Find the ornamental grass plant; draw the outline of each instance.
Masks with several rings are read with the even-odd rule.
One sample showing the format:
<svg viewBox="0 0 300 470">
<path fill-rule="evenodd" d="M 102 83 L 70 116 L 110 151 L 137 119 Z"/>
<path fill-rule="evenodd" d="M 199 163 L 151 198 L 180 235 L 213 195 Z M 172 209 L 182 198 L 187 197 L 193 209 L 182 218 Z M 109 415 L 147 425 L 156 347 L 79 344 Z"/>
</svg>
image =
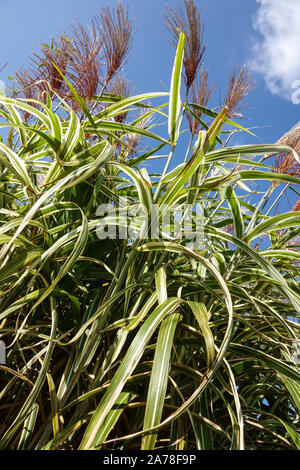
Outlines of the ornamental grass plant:
<svg viewBox="0 0 300 470">
<path fill-rule="evenodd" d="M 169 90 L 131 96 L 120 68 L 129 53 L 134 31 L 128 12 L 120 3 L 116 11 L 106 7 L 93 22 L 89 33 L 81 26 L 43 46 L 28 69 L 18 72 L 19 88 L 0 98 L 2 138 L 0 144 L 0 339 L 6 343 L 7 363 L 0 365 L 0 448 L 26 450 L 76 450 L 80 449 L 119 450 L 225 450 L 246 449 L 291 450 L 300 448 L 300 380 L 297 353 L 300 332 L 299 245 L 299 210 L 274 215 L 265 203 L 277 204 L 273 185 L 284 184 L 296 189 L 299 184 L 298 173 L 281 171 L 259 160 L 266 155 L 287 155 L 298 169 L 299 157 L 295 150 L 286 144 L 228 146 L 228 136 L 235 131 L 252 133 L 237 122 L 242 103 L 254 86 L 245 68 L 231 74 L 225 100 L 217 110 L 208 108 L 212 89 L 203 65 L 204 49 L 201 15 L 194 0 L 185 0 L 183 6 L 165 13 L 175 56 Z M 248 203 L 253 181 L 269 185 L 254 204 Z M 163 157 L 166 163 L 161 173 L 146 171 L 147 164 Z M 164 133 L 155 127 L 160 116 L 167 125 Z M 182 156 L 179 165 L 173 165 L 176 148 Z M 192 135 L 185 149 L 186 133 Z M 170 214 L 167 225 L 163 214 Z"/>
</svg>

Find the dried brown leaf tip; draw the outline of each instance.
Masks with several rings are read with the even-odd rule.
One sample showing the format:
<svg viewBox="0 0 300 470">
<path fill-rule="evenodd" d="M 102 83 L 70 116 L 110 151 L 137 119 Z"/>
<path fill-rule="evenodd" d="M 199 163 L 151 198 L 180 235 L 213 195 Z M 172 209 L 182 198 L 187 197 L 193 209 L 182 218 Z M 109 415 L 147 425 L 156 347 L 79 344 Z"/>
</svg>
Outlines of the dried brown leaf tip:
<svg viewBox="0 0 300 470">
<path fill-rule="evenodd" d="M 102 31 L 103 47 L 107 68 L 106 82 L 108 82 L 115 74 L 121 65 L 125 63 L 127 57 L 132 45 L 133 35 L 133 29 L 132 25 L 133 21 L 129 17 L 129 11 L 128 6 L 125 10 L 121 2 L 120 1 L 116 10 L 107 7 L 103 7 L 99 15 L 98 23 Z"/>
<path fill-rule="evenodd" d="M 213 91 L 214 91 L 215 85 L 210 88 L 208 78 L 208 71 L 201 69 L 199 74 L 197 78 L 193 83 L 189 93 L 189 101 L 190 101 L 201 106 L 206 107 Z M 191 134 L 194 135 L 197 131 L 199 127 L 200 123 L 194 116 L 187 112 L 187 117 L 190 129 Z M 201 111 L 193 109 L 193 113 L 200 119 L 202 115 Z"/>
<path fill-rule="evenodd" d="M 188 93 L 194 81 L 205 51 L 205 47 L 203 44 L 204 25 L 201 21 L 201 10 L 197 8 L 193 0 L 184 0 L 185 6 L 185 10 L 179 5 L 175 11 L 172 7 L 167 6 L 167 11 L 164 15 L 166 22 L 165 26 L 171 36 L 171 42 L 176 49 L 180 32 L 180 31 L 184 33 L 186 37 L 185 44 L 184 64 L 186 89 Z"/>
<path fill-rule="evenodd" d="M 242 102 L 249 94 L 254 88 L 254 83 L 252 82 L 245 65 L 244 65 L 241 70 L 237 77 L 237 71 L 235 68 L 230 77 L 227 93 L 224 105 L 228 107 L 228 117 L 233 117 L 238 115 L 242 108 Z"/>
</svg>

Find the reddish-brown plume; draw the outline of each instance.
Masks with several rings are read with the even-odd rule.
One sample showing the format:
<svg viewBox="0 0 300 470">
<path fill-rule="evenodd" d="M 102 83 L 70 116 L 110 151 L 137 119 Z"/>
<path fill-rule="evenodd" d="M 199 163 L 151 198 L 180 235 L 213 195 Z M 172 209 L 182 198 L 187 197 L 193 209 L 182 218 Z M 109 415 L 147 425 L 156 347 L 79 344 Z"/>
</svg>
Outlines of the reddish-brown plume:
<svg viewBox="0 0 300 470">
<path fill-rule="evenodd" d="M 278 173 L 285 174 L 298 177 L 300 176 L 300 163 L 296 159 L 292 153 L 286 153 L 282 154 L 277 154 L 275 157 L 275 162 L 274 171 Z"/>
<path fill-rule="evenodd" d="M 42 44 L 39 53 L 32 53 L 30 60 L 30 67 L 26 70 L 22 69 L 16 73 L 17 80 L 22 88 L 21 93 L 24 97 L 42 100 L 44 99 L 44 92 L 49 92 L 52 97 L 54 93 L 62 95 L 65 93 L 62 89 L 64 85 L 63 79 L 53 64 L 55 64 L 63 74 L 66 73 L 67 61 L 65 50 L 61 47 L 60 42 L 53 39 L 51 44 Z"/>
<path fill-rule="evenodd" d="M 139 150 L 139 146 L 141 139 L 141 135 L 139 134 L 129 133 L 124 136 L 125 149 L 127 156 L 128 157 L 133 155 Z M 146 111 L 141 111 L 135 124 L 135 127 L 142 129 L 147 129 L 151 122 L 152 117 L 153 116 L 148 114 L 148 110 L 144 110 Z"/>
<path fill-rule="evenodd" d="M 210 89 L 208 79 L 208 72 L 201 69 L 199 74 L 197 78 L 193 83 L 189 93 L 189 101 L 190 101 L 201 106 L 206 107 L 208 102 L 215 87 L 215 85 Z M 190 129 L 191 134 L 194 135 L 198 129 L 200 124 L 198 120 L 194 116 L 187 112 L 187 117 Z M 202 115 L 201 111 L 193 109 L 194 114 L 200 119 Z"/>
<path fill-rule="evenodd" d="M 80 96 L 88 103 L 97 93 L 99 86 L 103 86 L 102 67 L 103 56 L 102 51 L 102 40 L 98 33 L 97 28 L 93 20 L 88 31 L 79 23 L 71 28 L 70 33 L 72 38 L 69 42 L 69 47 L 64 47 L 65 52 L 67 59 L 68 68 L 66 73 L 67 77 L 75 87 Z M 65 41 L 68 39 L 61 39 Z"/>
<path fill-rule="evenodd" d="M 103 48 L 106 61 L 107 71 L 106 81 L 109 81 L 115 74 L 119 68 L 126 60 L 130 49 L 132 45 L 133 34 L 132 21 L 129 17 L 129 13 L 128 6 L 126 11 L 120 1 L 116 11 L 105 6 L 100 12 L 98 23 L 103 32 L 102 41 L 103 39 Z"/>
<path fill-rule="evenodd" d="M 167 5 L 167 12 L 164 16 L 166 21 L 165 25 L 171 37 L 171 42 L 176 49 L 180 32 L 180 31 L 184 33 L 186 37 L 185 44 L 184 64 L 185 76 L 185 80 L 187 91 L 189 91 L 196 77 L 197 72 L 202 60 L 205 50 L 203 43 L 204 24 L 201 21 L 201 10 L 198 10 L 193 0 L 185 0 L 185 12 L 181 6 L 178 6 L 176 10 Z"/>
<path fill-rule="evenodd" d="M 282 136 L 277 142 L 277 144 L 282 145 L 286 145 L 290 147 L 295 150 L 299 155 L 300 151 L 300 122 L 299 122 Z"/>
<path fill-rule="evenodd" d="M 287 153 L 277 154 L 271 153 L 267 154 L 260 160 L 261 162 L 271 157 L 275 157 L 275 163 L 273 169 L 276 173 L 287 174 L 292 176 L 299 177 L 300 175 L 300 167 L 299 156 L 298 158 L 291 152 L 285 152 Z M 291 148 L 299 155 L 300 149 L 300 122 L 299 122 L 281 137 L 276 143 L 277 145 L 287 146 Z M 274 184 L 279 184 L 279 182 L 274 182 Z"/>
<path fill-rule="evenodd" d="M 127 59 L 132 43 L 133 36 L 132 29 L 132 21 L 129 17 L 129 10 L 124 8 L 121 1 L 115 11 L 107 6 L 102 8 L 87 29 L 79 23 L 71 27 L 64 35 L 52 40 L 51 45 L 42 44 L 39 53 L 33 53 L 30 58 L 30 67 L 26 70 L 22 69 L 16 73 L 17 80 L 21 88 L 19 95 L 25 98 L 43 99 L 44 92 L 48 91 L 52 97 L 57 96 L 69 101 L 74 108 L 78 107 L 63 79 L 57 69 L 58 68 L 66 77 L 82 98 L 89 104 L 95 96 L 101 95 L 103 91 Z"/>
<path fill-rule="evenodd" d="M 123 75 L 117 75 L 116 77 L 110 84 L 107 91 L 109 93 L 117 96 L 121 98 L 125 98 L 129 97 L 130 93 L 130 87 L 126 79 Z M 121 123 L 125 121 L 127 116 L 128 112 L 124 112 L 114 117 L 115 121 Z"/>
<path fill-rule="evenodd" d="M 242 108 L 242 102 L 249 94 L 254 88 L 254 84 L 251 80 L 244 64 L 238 76 L 235 68 L 230 77 L 225 101 L 224 106 L 227 106 L 229 110 L 228 117 L 233 117 L 237 115 Z"/>
</svg>

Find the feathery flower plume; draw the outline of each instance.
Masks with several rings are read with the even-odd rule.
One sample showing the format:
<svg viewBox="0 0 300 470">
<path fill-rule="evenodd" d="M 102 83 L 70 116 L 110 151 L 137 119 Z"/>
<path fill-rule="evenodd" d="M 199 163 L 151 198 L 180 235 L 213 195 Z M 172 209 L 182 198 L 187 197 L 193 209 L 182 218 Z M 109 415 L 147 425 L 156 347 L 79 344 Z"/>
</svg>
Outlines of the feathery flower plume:
<svg viewBox="0 0 300 470">
<path fill-rule="evenodd" d="M 278 154 L 270 153 L 265 155 L 261 158 L 260 163 L 271 157 L 275 157 L 275 163 L 273 167 L 273 172 L 299 177 L 300 175 L 300 161 L 295 157 L 293 153 L 286 153 Z M 300 122 L 299 122 L 294 126 L 279 139 L 275 144 L 291 147 L 299 155 L 300 149 Z M 273 181 L 273 186 L 278 186 L 280 183 L 280 181 Z M 295 210 L 300 210 L 299 206 L 298 209 L 292 209 Z"/>
<path fill-rule="evenodd" d="M 176 49 L 180 32 L 181 31 L 185 34 L 186 38 L 185 44 L 184 67 L 185 72 L 184 75 L 187 92 L 189 91 L 196 77 L 198 69 L 201 64 L 205 49 L 203 42 L 204 25 L 201 21 L 201 10 L 197 9 L 194 0 L 185 0 L 185 12 L 180 5 L 174 11 L 172 7 L 167 6 L 167 11 L 164 15 L 166 22 L 165 26 L 171 36 L 171 42 Z"/>
<path fill-rule="evenodd" d="M 275 155 L 275 164 L 274 171 L 279 173 L 288 174 L 294 176 L 300 176 L 300 162 L 295 157 L 292 153 L 286 153 L 280 154 L 268 153 L 260 160 L 263 161 Z M 281 137 L 276 143 L 277 144 L 291 147 L 298 155 L 300 152 L 300 122 L 299 122 Z"/>
<path fill-rule="evenodd" d="M 132 45 L 133 36 L 132 25 L 133 21 L 129 17 L 129 8 L 125 9 L 120 1 L 116 11 L 106 6 L 100 12 L 98 20 L 98 24 L 102 31 L 103 48 L 107 66 L 106 83 L 113 78 L 120 66 L 126 62 L 127 57 Z"/>
<path fill-rule="evenodd" d="M 103 57 L 101 56 L 102 50 L 102 40 L 94 20 L 87 31 L 80 23 L 70 29 L 72 40 L 69 40 L 69 47 L 64 49 L 67 55 L 68 65 L 67 76 L 73 84 L 77 92 L 89 103 L 92 98 L 97 94 L 98 87 L 103 85 L 102 68 L 101 70 Z M 61 39 L 63 42 L 68 40 L 67 37 Z"/>
<path fill-rule="evenodd" d="M 300 165 L 299 161 L 297 161 L 292 153 L 285 153 L 283 154 L 276 154 L 275 159 L 275 164 L 273 170 L 277 173 L 289 175 L 297 177 L 300 176 Z"/>
<path fill-rule="evenodd" d="M 233 117 L 239 115 L 239 112 L 242 108 L 241 102 L 243 101 L 254 88 L 254 84 L 251 80 L 245 65 L 244 65 L 241 70 L 238 76 L 235 68 L 231 75 L 227 91 L 224 107 L 227 106 L 229 110 L 228 117 Z"/>
<path fill-rule="evenodd" d="M 43 99 L 43 92 L 47 90 L 51 95 L 55 92 L 63 95 L 64 82 L 56 67 L 64 74 L 66 73 L 67 65 L 67 56 L 65 50 L 68 47 L 66 41 L 52 40 L 51 45 L 43 44 L 42 43 L 40 53 L 33 53 L 30 59 L 31 63 L 31 67 L 29 69 L 29 73 L 32 79 L 35 83 L 40 92 L 40 99 Z"/>
<path fill-rule="evenodd" d="M 123 75 L 117 75 L 116 77 L 110 84 L 107 91 L 112 94 L 120 97 L 125 98 L 129 97 L 130 93 L 130 87 L 128 83 Z M 120 123 L 124 122 L 127 116 L 128 112 L 124 112 L 114 117 L 115 121 Z"/>
<path fill-rule="evenodd" d="M 125 62 L 132 44 L 132 21 L 129 17 L 129 8 L 125 9 L 120 1 L 116 11 L 107 6 L 103 7 L 87 29 L 79 23 L 71 27 L 67 33 L 52 41 L 51 45 L 42 44 L 40 53 L 33 53 L 30 59 L 30 67 L 26 70 L 22 69 L 17 74 L 17 80 L 23 89 L 26 89 L 26 98 L 43 99 L 43 91 L 48 91 L 52 96 L 57 95 L 70 101 L 73 108 L 78 111 L 78 104 L 72 97 L 70 91 L 66 85 L 57 68 L 65 75 L 82 98 L 89 104 L 94 97 L 101 94 L 109 82 Z M 24 95 L 23 90 L 19 93 Z"/>
<path fill-rule="evenodd" d="M 294 126 L 279 139 L 275 144 L 292 147 L 291 148 L 298 154 L 300 153 L 300 121 Z M 276 155 L 273 153 L 268 153 L 260 160 L 263 161 L 270 157 Z"/>
<path fill-rule="evenodd" d="M 130 156 L 134 155 L 139 150 L 138 147 L 140 143 L 141 139 L 141 135 L 139 134 L 129 133 L 127 134 L 126 134 L 124 139 L 126 146 L 126 150 L 125 148 L 127 158 Z M 151 121 L 152 117 L 152 115 L 146 115 L 148 114 L 148 110 L 144 111 L 139 112 L 138 122 L 134 126 L 140 129 L 146 129 L 149 125 Z"/>
<path fill-rule="evenodd" d="M 65 49 L 67 46 L 67 42 L 63 48 L 62 46 L 62 41 L 53 39 L 51 45 L 45 44 L 41 44 L 40 53 L 34 53 L 29 57 L 30 65 L 27 70 L 22 68 L 16 73 L 16 82 L 21 88 L 17 90 L 13 89 L 13 93 L 25 99 L 29 100 L 33 99 L 43 101 L 45 100 L 44 92 L 49 92 L 52 97 L 55 93 L 60 96 L 64 96 L 66 92 L 66 88 L 63 80 L 58 71 L 53 64 L 57 66 L 62 73 L 66 73 L 67 65 L 67 57 Z M 28 113 L 23 112 L 25 120 L 29 117 Z M 31 102 L 32 107 L 36 105 Z"/>
<path fill-rule="evenodd" d="M 40 92 L 38 87 L 29 71 L 20 68 L 19 72 L 16 72 L 16 79 L 17 83 L 21 88 L 16 91 L 14 89 L 13 93 L 15 93 L 21 98 L 28 100 L 38 100 L 40 96 Z M 21 112 L 25 120 L 28 120 L 31 116 L 29 112 L 21 110 Z M 36 107 L 35 103 L 30 102 L 30 105 Z"/>
<path fill-rule="evenodd" d="M 286 145 L 292 148 L 298 153 L 300 153 L 300 122 L 299 122 L 282 136 L 277 142 L 280 145 Z"/>
<path fill-rule="evenodd" d="M 215 86 L 214 84 L 212 88 L 209 88 L 208 77 L 208 70 L 205 71 L 201 69 L 197 78 L 193 83 L 189 93 L 189 100 L 198 105 L 206 107 L 209 100 L 214 90 Z M 192 136 L 194 136 L 197 131 L 200 124 L 198 120 L 193 116 L 189 113 L 186 114 Z M 201 111 L 193 109 L 194 114 L 200 119 L 202 115 Z"/>
</svg>

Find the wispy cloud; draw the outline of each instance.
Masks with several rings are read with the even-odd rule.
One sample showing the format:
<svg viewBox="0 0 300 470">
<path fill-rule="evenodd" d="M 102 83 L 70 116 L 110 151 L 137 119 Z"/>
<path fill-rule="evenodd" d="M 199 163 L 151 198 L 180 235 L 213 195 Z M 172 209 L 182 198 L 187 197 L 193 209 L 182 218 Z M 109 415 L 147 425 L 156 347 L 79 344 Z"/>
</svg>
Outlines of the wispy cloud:
<svg viewBox="0 0 300 470">
<path fill-rule="evenodd" d="M 292 85 L 300 87 L 295 82 L 300 79 L 300 0 L 256 0 L 259 5 L 257 13 L 254 19 L 254 27 L 258 34 L 253 50 L 252 58 L 249 64 L 250 69 L 262 74 L 268 88 L 272 93 L 291 100 L 294 91 Z"/>
</svg>

